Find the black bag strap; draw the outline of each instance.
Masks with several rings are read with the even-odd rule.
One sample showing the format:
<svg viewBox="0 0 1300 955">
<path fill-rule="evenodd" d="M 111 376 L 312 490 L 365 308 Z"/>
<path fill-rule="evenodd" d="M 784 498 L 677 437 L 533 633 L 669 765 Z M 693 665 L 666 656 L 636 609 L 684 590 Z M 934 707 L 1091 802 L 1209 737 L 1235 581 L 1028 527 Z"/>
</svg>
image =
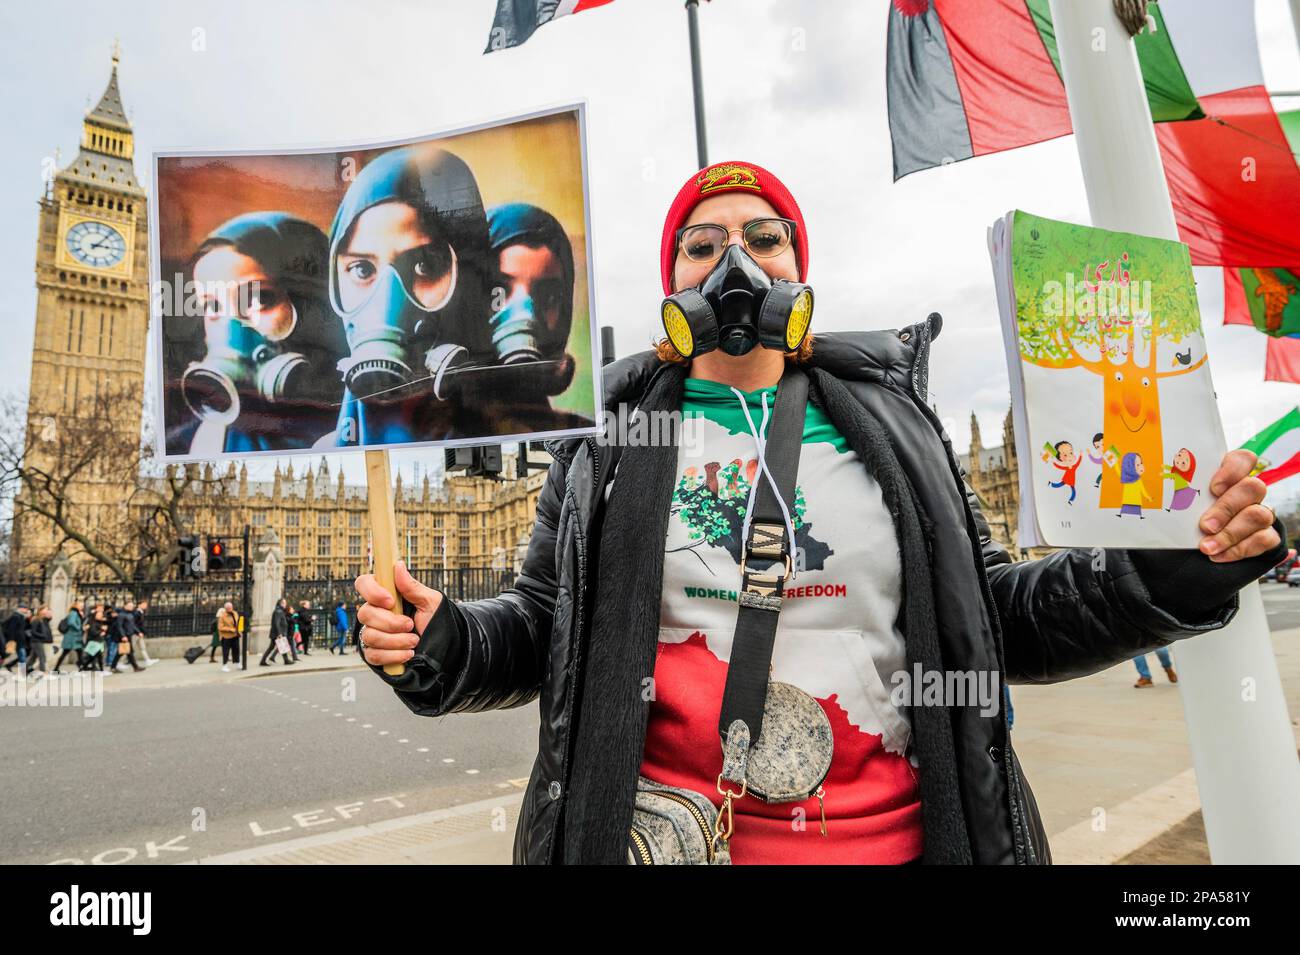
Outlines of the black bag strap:
<svg viewBox="0 0 1300 955">
<path fill-rule="evenodd" d="M 734 720 L 740 719 L 748 726 L 751 747 L 760 738 L 773 650 L 785 581 L 790 575 L 796 543 L 787 539 L 786 526 L 780 504 L 761 466 L 754 479 L 759 485 L 748 535 L 744 542 L 741 563 L 742 579 L 737 620 L 719 718 L 719 732 L 724 741 Z M 808 380 L 803 371 L 789 364 L 781 378 L 769 424 L 764 457 L 790 515 L 794 514 L 795 489 L 808 395 Z"/>
</svg>

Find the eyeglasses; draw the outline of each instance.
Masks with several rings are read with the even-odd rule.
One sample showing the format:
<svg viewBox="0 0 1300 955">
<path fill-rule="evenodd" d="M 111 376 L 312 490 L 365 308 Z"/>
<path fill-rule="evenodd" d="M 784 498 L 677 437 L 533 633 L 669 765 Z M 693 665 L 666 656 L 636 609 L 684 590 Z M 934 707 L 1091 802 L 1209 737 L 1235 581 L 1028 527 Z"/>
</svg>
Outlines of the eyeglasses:
<svg viewBox="0 0 1300 955">
<path fill-rule="evenodd" d="M 774 217 L 752 219 L 741 228 L 729 230 L 720 225 L 704 223 L 680 228 L 676 234 L 679 249 L 693 262 L 708 263 L 718 259 L 724 252 L 732 234 L 740 233 L 745 249 L 752 255 L 759 258 L 775 257 L 788 248 L 795 234 L 795 223 L 789 219 Z"/>
</svg>

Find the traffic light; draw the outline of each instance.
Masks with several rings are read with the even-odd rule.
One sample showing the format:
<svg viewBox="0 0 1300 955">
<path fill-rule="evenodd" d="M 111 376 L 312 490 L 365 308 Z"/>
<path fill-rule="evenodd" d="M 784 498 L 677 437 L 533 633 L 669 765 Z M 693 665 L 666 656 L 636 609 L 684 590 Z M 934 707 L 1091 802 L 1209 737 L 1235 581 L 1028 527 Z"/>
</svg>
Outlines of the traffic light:
<svg viewBox="0 0 1300 955">
<path fill-rule="evenodd" d="M 207 548 L 207 568 L 210 573 L 226 569 L 226 549 L 225 542 L 220 539 L 210 539 Z"/>
<path fill-rule="evenodd" d="M 202 574 L 205 569 L 203 559 L 204 555 L 199 545 L 199 538 L 194 535 L 187 535 L 178 538 L 177 543 L 179 550 L 178 562 L 179 578 L 188 579 Z"/>
</svg>

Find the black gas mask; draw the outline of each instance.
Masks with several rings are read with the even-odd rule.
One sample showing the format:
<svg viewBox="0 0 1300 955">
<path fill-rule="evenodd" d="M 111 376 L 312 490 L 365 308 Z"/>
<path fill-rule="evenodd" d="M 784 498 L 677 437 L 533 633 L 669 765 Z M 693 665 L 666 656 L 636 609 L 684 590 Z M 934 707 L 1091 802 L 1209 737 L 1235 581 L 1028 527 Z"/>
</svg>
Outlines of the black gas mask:
<svg viewBox="0 0 1300 955">
<path fill-rule="evenodd" d="M 669 341 L 683 357 L 689 359 L 716 349 L 733 356 L 745 355 L 757 346 L 784 351 L 797 351 L 807 334 L 813 310 L 813 292 L 807 284 L 782 279 L 772 280 L 738 243 L 727 246 L 717 264 L 698 287 L 680 290 L 663 299 L 660 316 Z"/>
</svg>

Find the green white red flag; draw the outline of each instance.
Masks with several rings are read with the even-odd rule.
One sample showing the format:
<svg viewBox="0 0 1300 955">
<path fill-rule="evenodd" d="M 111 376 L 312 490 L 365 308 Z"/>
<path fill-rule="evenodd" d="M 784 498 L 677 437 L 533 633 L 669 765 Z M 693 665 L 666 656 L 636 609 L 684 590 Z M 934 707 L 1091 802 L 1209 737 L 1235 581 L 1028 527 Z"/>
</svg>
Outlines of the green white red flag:
<svg viewBox="0 0 1300 955">
<path fill-rule="evenodd" d="M 1242 447 L 1253 452 L 1258 456 L 1257 475 L 1268 485 L 1300 473 L 1300 407 L 1296 407 L 1244 443 Z"/>
</svg>

